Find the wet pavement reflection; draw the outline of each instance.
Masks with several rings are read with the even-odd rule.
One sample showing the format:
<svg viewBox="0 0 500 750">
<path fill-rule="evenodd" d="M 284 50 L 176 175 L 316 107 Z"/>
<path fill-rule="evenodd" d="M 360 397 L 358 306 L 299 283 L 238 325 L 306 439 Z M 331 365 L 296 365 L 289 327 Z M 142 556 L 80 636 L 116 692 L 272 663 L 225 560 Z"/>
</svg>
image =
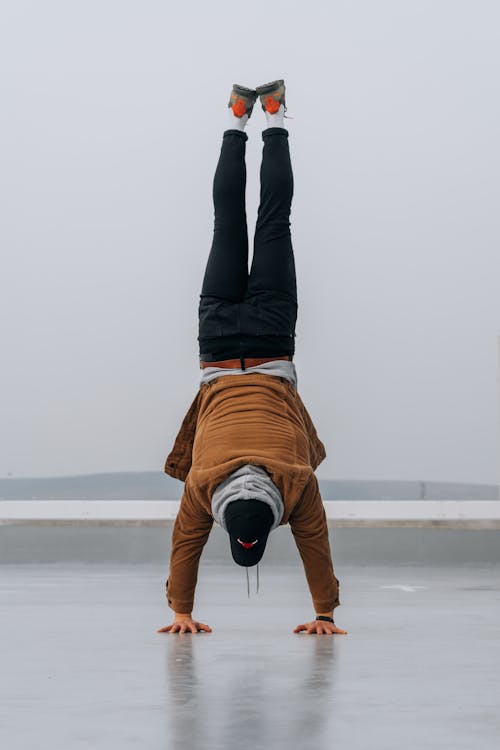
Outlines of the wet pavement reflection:
<svg viewBox="0 0 500 750">
<path fill-rule="evenodd" d="M 350 750 L 369 747 L 386 750 L 433 748 L 497 750 L 500 727 L 498 706 L 500 649 L 498 630 L 500 599 L 498 567 L 335 567 L 341 584 L 341 606 L 334 611 L 337 624 L 349 631 L 348 635 L 321 636 L 292 633 L 295 626 L 313 617 L 303 570 L 298 566 L 263 566 L 259 594 L 247 599 L 246 582 L 241 570 L 214 563 L 201 566 L 194 616 L 213 627 L 213 633 L 175 635 L 155 632 L 173 619 L 164 599 L 165 568 L 159 565 L 99 564 L 1 565 L 0 569 L 0 744 L 10 750 L 29 750 L 42 744 L 54 750 L 80 748 L 99 750 L 130 747 L 201 750 L 305 749 L 337 744 Z"/>
</svg>

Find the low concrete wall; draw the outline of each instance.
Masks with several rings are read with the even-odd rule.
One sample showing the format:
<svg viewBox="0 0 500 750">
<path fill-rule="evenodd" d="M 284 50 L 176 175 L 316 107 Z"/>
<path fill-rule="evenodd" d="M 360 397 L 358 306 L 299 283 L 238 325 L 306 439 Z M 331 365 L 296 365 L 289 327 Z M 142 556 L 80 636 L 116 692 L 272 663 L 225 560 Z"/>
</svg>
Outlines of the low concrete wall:
<svg viewBox="0 0 500 750">
<path fill-rule="evenodd" d="M 172 523 L 114 522 L 113 523 L 5 522 L 0 525 L 0 564 L 78 562 L 91 563 L 116 562 L 138 563 L 163 562 L 168 566 Z M 471 564 L 500 563 L 500 537 L 497 529 L 452 528 L 444 526 L 392 526 L 358 527 L 343 526 L 330 528 L 330 539 L 335 564 L 391 564 L 395 565 L 418 564 L 467 565 Z M 270 535 L 263 564 L 301 564 L 289 527 L 280 527 Z M 231 561 L 227 533 L 215 526 L 203 553 L 203 561 Z"/>
<path fill-rule="evenodd" d="M 417 522 L 454 521 L 480 521 L 497 522 L 500 529 L 500 502 L 496 500 L 468 500 L 347 500 L 323 501 L 327 519 L 335 524 L 349 521 L 360 522 L 384 521 Z M 181 502 L 173 500 L 160 501 L 143 499 L 139 501 L 117 500 L 0 500 L 0 520 L 35 521 L 144 521 L 174 521 Z"/>
</svg>

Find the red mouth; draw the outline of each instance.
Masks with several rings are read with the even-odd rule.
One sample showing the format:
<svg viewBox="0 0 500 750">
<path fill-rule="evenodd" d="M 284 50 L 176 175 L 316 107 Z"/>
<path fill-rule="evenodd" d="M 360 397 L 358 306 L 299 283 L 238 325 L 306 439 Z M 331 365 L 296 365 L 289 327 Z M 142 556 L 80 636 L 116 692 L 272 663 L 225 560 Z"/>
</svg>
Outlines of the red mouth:
<svg viewBox="0 0 500 750">
<path fill-rule="evenodd" d="M 258 539 L 252 542 L 245 542 L 241 541 L 238 537 L 237 541 L 244 547 L 242 548 L 248 549 L 252 548 L 258 541 Z"/>
</svg>

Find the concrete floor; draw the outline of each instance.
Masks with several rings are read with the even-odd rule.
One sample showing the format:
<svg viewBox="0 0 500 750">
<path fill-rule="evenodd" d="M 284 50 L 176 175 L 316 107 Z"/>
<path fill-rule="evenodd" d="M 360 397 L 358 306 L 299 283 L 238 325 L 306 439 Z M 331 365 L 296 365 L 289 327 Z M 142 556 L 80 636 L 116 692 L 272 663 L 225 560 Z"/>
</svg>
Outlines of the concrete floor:
<svg viewBox="0 0 500 750">
<path fill-rule="evenodd" d="M 313 615 L 302 570 L 297 566 L 262 566 L 259 595 L 255 596 L 255 578 L 251 575 L 252 593 L 248 600 L 243 569 L 209 562 L 201 566 L 195 615 L 214 629 L 212 634 L 182 635 L 157 634 L 156 630 L 171 620 L 164 596 L 165 566 L 155 564 L 88 565 L 63 562 L 43 565 L 4 565 L 0 567 L 0 743 L 10 750 L 93 748 L 111 750 L 118 748 L 210 750 L 248 749 L 297 750 L 336 746 L 340 748 L 491 750 L 500 746 L 499 696 L 500 692 L 500 570 L 499 566 L 459 568 L 335 566 L 341 585 L 341 605 L 336 611 L 336 622 L 350 633 L 331 637 L 292 634 L 293 628 Z"/>
</svg>

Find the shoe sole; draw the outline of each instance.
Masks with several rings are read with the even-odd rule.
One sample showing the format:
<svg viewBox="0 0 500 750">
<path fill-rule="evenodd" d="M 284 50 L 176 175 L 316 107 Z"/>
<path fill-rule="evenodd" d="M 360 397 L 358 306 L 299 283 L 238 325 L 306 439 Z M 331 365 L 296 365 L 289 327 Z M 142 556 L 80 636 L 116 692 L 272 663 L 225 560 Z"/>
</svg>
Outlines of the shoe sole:
<svg viewBox="0 0 500 750">
<path fill-rule="evenodd" d="M 278 79 L 278 80 L 259 86 L 255 90 L 258 96 L 260 96 L 274 91 L 282 85 L 284 85 L 284 79 Z"/>
<path fill-rule="evenodd" d="M 233 84 L 233 91 L 238 94 L 245 97 L 250 98 L 256 99 L 257 98 L 255 89 L 250 89 L 246 87 L 237 84 Z"/>
</svg>

